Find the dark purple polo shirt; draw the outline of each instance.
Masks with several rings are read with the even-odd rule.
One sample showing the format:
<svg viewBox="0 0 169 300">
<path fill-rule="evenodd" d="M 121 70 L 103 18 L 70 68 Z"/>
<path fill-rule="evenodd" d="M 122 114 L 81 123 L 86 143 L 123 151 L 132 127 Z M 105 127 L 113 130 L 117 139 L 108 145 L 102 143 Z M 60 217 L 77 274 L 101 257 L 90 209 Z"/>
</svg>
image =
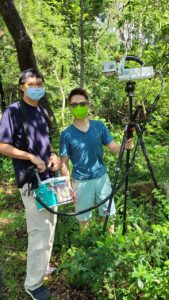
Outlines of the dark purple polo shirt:
<svg viewBox="0 0 169 300">
<path fill-rule="evenodd" d="M 50 145 L 49 130 L 46 118 L 40 107 L 36 107 L 29 105 L 22 100 L 24 104 L 27 113 L 28 127 L 27 137 L 28 143 L 28 147 L 24 132 L 21 115 L 19 102 L 16 102 L 7 107 L 2 117 L 0 125 L 0 141 L 14 146 L 19 149 L 30 152 L 44 160 L 47 166 L 49 160 L 50 152 Z M 20 180 L 23 174 L 28 167 L 32 165 L 30 161 L 26 160 L 16 159 L 12 159 L 16 177 L 17 184 L 19 185 Z M 45 172 L 40 174 L 41 180 L 45 180 L 53 175 L 49 172 Z"/>
</svg>

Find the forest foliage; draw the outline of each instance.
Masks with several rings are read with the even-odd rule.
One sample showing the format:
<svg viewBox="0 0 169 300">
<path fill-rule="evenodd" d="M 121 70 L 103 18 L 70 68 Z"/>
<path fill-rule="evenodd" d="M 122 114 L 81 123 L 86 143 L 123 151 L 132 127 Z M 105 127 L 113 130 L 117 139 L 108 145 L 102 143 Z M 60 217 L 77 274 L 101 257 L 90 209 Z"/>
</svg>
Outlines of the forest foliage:
<svg viewBox="0 0 169 300">
<path fill-rule="evenodd" d="M 14 3 L 28 34 L 32 41 L 37 64 L 44 76 L 45 80 L 47 96 L 54 112 L 58 127 L 55 134 L 56 138 L 56 147 L 58 147 L 58 140 L 59 132 L 71 122 L 71 115 L 66 107 L 66 98 L 71 89 L 80 85 L 80 77 L 84 78 L 84 86 L 89 93 L 91 106 L 91 117 L 102 118 L 108 125 L 117 141 L 122 138 L 122 130 L 128 121 L 129 117 L 129 101 L 125 91 L 126 83 L 118 80 L 117 76 L 105 77 L 102 72 L 102 62 L 109 60 L 114 61 L 117 57 L 121 57 L 125 53 L 137 56 L 143 60 L 146 66 L 153 66 L 158 73 L 152 80 L 136 80 L 133 101 L 133 112 L 137 107 L 141 107 L 136 121 L 142 125 L 152 108 L 155 97 L 160 96 L 150 122 L 146 125 L 145 138 L 149 140 L 148 145 L 154 161 L 159 157 L 159 163 L 166 162 L 165 156 L 168 152 L 168 136 L 167 132 L 169 128 L 168 99 L 169 92 L 168 75 L 169 66 L 168 61 L 168 41 L 169 37 L 167 0 L 158 1 L 146 0 L 144 4 L 137 0 L 129 1 L 112 1 L 108 0 L 90 1 L 77 1 L 70 0 L 50 1 L 16 0 Z M 20 96 L 17 90 L 19 69 L 15 45 L 1 17 L 0 22 L 0 47 L 1 55 L 0 60 L 1 80 L 5 93 L 6 104 L 13 102 Z M 138 67 L 136 63 L 128 65 Z M 162 89 L 162 80 L 164 80 L 164 86 Z M 154 135 L 156 140 L 151 140 Z M 158 151 L 152 151 L 152 147 Z"/>
<path fill-rule="evenodd" d="M 107 77 L 102 74 L 102 63 L 109 60 L 113 61 L 125 53 L 137 56 L 143 60 L 146 66 L 152 66 L 158 72 L 152 80 L 136 80 L 133 101 L 134 112 L 140 105 L 140 110 L 136 120 L 138 124 L 143 125 L 157 96 L 157 105 L 144 131 L 144 139 L 158 182 L 168 185 L 169 179 L 169 108 L 168 104 L 169 88 L 169 16 L 167 0 L 147 0 L 143 1 L 135 0 L 130 1 L 102 0 L 93 1 L 87 0 L 16 0 L 13 1 L 31 40 L 38 67 L 44 76 L 47 96 L 56 119 L 57 125 L 56 143 L 54 147 L 58 148 L 59 133 L 71 122 L 71 116 L 66 104 L 66 97 L 72 88 L 82 85 L 87 89 L 90 97 L 90 117 L 103 120 L 109 128 L 117 142 L 121 142 L 124 127 L 129 120 L 129 100 L 125 90 L 126 83 L 118 80 L 117 76 Z M 54 254 L 59 260 L 58 276 L 61 276 L 66 284 L 76 289 L 89 288 L 97 300 L 109 299 L 120 300 L 134 300 L 139 299 L 156 300 L 168 300 L 169 296 L 168 248 L 169 228 L 168 218 L 169 214 L 168 200 L 160 190 L 146 191 L 144 184 L 139 192 L 131 188 L 133 193 L 129 195 L 128 214 L 128 231 L 126 236 L 122 236 L 123 194 L 120 190 L 115 197 L 117 209 L 116 229 L 116 236 L 102 235 L 102 230 L 98 224 L 97 213 L 89 230 L 83 236 L 79 236 L 78 227 L 74 218 L 59 218 L 54 250 Z M 8 267 L 5 272 L 7 277 L 6 286 L 8 300 L 23 299 L 19 280 L 25 275 L 25 265 L 26 242 L 22 241 L 18 245 L 18 239 L 25 230 L 25 222 L 22 210 L 19 205 L 19 214 L 14 204 L 11 212 L 13 198 L 17 199 L 20 206 L 20 199 L 17 193 L 9 199 L 5 196 L 4 183 L 13 186 L 14 182 L 14 175 L 11 160 L 0 156 L 1 194 L 0 198 L 2 209 L 0 220 L 7 219 L 12 220 L 0 231 L 0 235 L 4 240 L 3 256 Z M 15 45 L 2 17 L 0 17 L 0 80 L 5 93 L 4 97 L 6 105 L 21 97 L 18 91 L 18 76 L 20 72 Z M 141 150 L 139 150 L 129 177 L 131 184 L 150 181 L 151 177 Z M 105 160 L 109 174 L 112 180 L 117 158 L 105 151 Z M 10 236 L 15 247 L 8 248 Z M 121 177 L 125 171 L 124 164 L 120 172 Z M 139 67 L 134 63 L 130 63 L 128 67 Z M 156 200 L 156 206 L 151 205 L 152 198 Z M 134 142 L 137 143 L 137 138 L 134 133 Z M 17 279 L 15 283 L 15 273 L 17 273 Z"/>
</svg>

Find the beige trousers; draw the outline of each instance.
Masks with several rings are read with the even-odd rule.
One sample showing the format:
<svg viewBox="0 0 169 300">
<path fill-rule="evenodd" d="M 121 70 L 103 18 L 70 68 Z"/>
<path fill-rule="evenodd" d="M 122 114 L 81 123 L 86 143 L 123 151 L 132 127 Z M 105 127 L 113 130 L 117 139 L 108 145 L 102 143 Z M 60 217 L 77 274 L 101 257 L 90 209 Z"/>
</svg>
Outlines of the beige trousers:
<svg viewBox="0 0 169 300">
<path fill-rule="evenodd" d="M 22 200 L 25 207 L 27 228 L 28 237 L 27 260 L 27 272 L 25 282 L 25 287 L 31 290 L 34 290 L 42 285 L 46 270 L 49 268 L 49 263 L 53 246 L 54 236 L 57 218 L 56 215 L 49 212 L 45 209 L 39 212 L 37 208 L 36 202 L 33 196 L 33 192 L 29 197 L 27 192 L 28 190 L 28 186 L 26 183 L 23 188 L 19 189 L 21 194 Z"/>
</svg>

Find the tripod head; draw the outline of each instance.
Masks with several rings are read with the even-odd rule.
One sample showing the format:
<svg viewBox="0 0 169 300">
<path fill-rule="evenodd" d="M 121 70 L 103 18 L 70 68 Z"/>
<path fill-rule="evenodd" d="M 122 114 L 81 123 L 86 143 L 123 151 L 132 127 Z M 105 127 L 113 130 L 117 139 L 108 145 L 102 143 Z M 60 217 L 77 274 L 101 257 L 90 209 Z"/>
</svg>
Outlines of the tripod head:
<svg viewBox="0 0 169 300">
<path fill-rule="evenodd" d="M 127 81 L 126 84 L 125 90 L 128 95 L 130 96 L 134 96 L 133 91 L 134 93 L 135 87 L 135 82 L 131 81 Z"/>
</svg>

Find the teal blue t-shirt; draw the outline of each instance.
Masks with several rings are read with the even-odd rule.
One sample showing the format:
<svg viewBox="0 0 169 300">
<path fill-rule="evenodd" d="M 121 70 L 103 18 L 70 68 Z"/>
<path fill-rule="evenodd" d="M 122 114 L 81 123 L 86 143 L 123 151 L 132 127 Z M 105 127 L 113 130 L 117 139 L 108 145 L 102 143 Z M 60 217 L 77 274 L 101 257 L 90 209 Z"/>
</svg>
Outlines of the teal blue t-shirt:
<svg viewBox="0 0 169 300">
<path fill-rule="evenodd" d="M 107 145 L 114 140 L 110 133 L 107 127 L 100 121 L 90 120 L 90 126 L 87 132 L 84 132 L 77 128 L 73 125 L 71 125 L 67 128 L 61 133 L 60 146 L 60 156 L 64 156 L 69 157 L 71 161 L 73 166 L 73 170 L 72 175 L 74 179 L 81 180 L 85 180 L 100 177 L 106 173 L 106 167 L 103 161 L 103 145 Z"/>
</svg>

